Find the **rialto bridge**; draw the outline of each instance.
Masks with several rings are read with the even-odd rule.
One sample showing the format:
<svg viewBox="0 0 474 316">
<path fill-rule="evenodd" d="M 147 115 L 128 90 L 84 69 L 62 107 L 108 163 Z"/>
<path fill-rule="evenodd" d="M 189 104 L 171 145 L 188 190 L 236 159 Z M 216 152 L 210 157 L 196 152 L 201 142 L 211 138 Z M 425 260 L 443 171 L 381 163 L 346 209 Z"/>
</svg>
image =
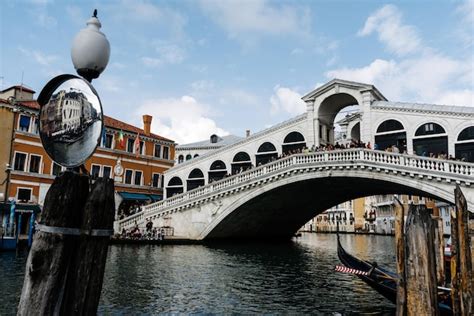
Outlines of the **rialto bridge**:
<svg viewBox="0 0 474 316">
<path fill-rule="evenodd" d="M 307 105 L 306 113 L 247 137 L 241 140 L 175 166 L 166 173 L 165 200 L 143 207 L 142 211 L 115 223 L 116 231 L 136 226 L 143 227 L 148 220 L 154 221 L 154 226 L 172 226 L 176 236 L 196 240 L 231 237 L 241 238 L 266 237 L 278 237 L 287 238 L 314 216 L 335 205 L 354 198 L 382 194 L 408 194 L 425 196 L 452 203 L 454 202 L 454 185 L 459 184 L 467 198 L 469 211 L 474 211 L 474 108 L 454 106 L 390 102 L 372 85 L 351 82 L 335 79 L 302 97 Z M 335 143 L 334 122 L 337 113 L 345 107 L 357 105 L 360 111 L 346 126 L 346 137 L 377 145 L 379 150 L 357 149 L 295 153 L 303 148 Z M 431 153 L 461 159 L 466 162 L 426 157 Z M 384 152 L 383 149 L 396 144 L 401 153 Z"/>
</svg>

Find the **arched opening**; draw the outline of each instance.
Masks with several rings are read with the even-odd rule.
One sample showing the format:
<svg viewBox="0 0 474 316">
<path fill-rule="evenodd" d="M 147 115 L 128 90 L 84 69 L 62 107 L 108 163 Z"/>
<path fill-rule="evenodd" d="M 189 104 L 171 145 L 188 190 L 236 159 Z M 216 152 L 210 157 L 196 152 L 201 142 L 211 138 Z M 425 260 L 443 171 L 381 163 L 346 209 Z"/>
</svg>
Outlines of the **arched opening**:
<svg viewBox="0 0 474 316">
<path fill-rule="evenodd" d="M 456 158 L 465 161 L 470 162 L 474 162 L 474 126 L 470 126 L 462 130 L 457 139 L 455 146 L 455 154 Z"/>
<path fill-rule="evenodd" d="M 358 141 L 357 142 L 361 140 L 360 137 L 360 122 L 357 122 L 352 128 L 350 132 L 350 134 L 351 140 L 356 141 Z"/>
<path fill-rule="evenodd" d="M 187 180 L 187 191 L 193 190 L 194 189 L 205 184 L 204 174 L 203 173 L 200 169 L 196 168 L 197 169 L 193 169 L 190 173 Z"/>
<path fill-rule="evenodd" d="M 183 155 L 179 155 L 178 159 L 178 163 L 182 163 L 184 160 L 184 156 Z"/>
<path fill-rule="evenodd" d="M 448 149 L 448 137 L 443 127 L 436 123 L 430 122 L 422 125 L 416 130 L 415 135 L 413 139 L 413 149 L 415 154 L 422 156 L 430 156 L 428 157 L 447 155 Z"/>
<path fill-rule="evenodd" d="M 353 112 L 358 112 L 358 102 L 352 95 L 344 93 L 337 93 L 326 98 L 320 105 L 318 110 L 319 126 L 319 144 L 335 144 L 335 141 L 342 142 L 340 135 L 347 133 L 339 122 L 345 118 L 349 117 L 352 119 L 357 119 Z M 336 120 L 338 124 L 334 124 Z M 348 115 L 351 111 L 352 114 Z"/>
<path fill-rule="evenodd" d="M 167 198 L 171 197 L 174 195 L 178 194 L 183 193 L 183 184 L 182 180 L 178 177 L 174 177 L 169 180 L 166 190 L 166 194 Z"/>
<path fill-rule="evenodd" d="M 275 160 L 278 158 L 278 153 L 275 146 L 272 143 L 268 142 L 264 142 L 258 149 L 256 155 L 256 165 L 259 166 Z"/>
<path fill-rule="evenodd" d="M 320 213 L 344 202 L 367 196 L 402 194 L 433 198 L 440 201 L 450 202 L 447 197 L 454 199 L 450 190 L 435 190 L 430 186 L 426 186 L 423 191 L 417 179 L 402 181 L 397 180 L 398 175 L 389 175 L 374 178 L 372 174 L 364 177 L 328 176 L 330 177 L 313 178 L 309 175 L 300 175 L 300 181 L 280 183 L 268 189 L 254 191 L 242 196 L 240 200 L 233 202 L 231 206 L 222 213 L 221 220 L 215 222 L 215 226 L 210 229 L 206 239 L 221 238 L 249 238 L 272 239 L 279 238 L 288 239 L 292 237 L 299 228 Z M 350 220 L 351 216 L 350 211 L 345 219 Z M 365 212 L 362 206 L 361 212 Z M 313 192 L 318 192 L 317 196 Z"/>
<path fill-rule="evenodd" d="M 304 137 L 301 133 L 295 131 L 286 135 L 283 142 L 282 149 L 283 154 L 287 155 L 293 152 L 299 152 L 303 150 L 306 146 L 305 138 Z"/>
<path fill-rule="evenodd" d="M 234 156 L 233 161 L 231 165 L 231 171 L 232 175 L 242 172 L 251 168 L 252 168 L 252 164 L 250 156 L 245 152 L 239 152 Z"/>
<path fill-rule="evenodd" d="M 186 155 L 186 161 L 191 160 L 192 159 L 192 155 L 191 154 L 187 154 L 189 155 Z"/>
<path fill-rule="evenodd" d="M 196 154 L 192 157 L 195 158 L 199 157 L 199 154 Z"/>
<path fill-rule="evenodd" d="M 399 121 L 392 119 L 383 122 L 378 126 L 376 131 L 374 149 L 384 150 L 395 145 L 398 149 L 400 153 L 406 152 L 406 132 L 404 126 Z"/>
<path fill-rule="evenodd" d="M 209 183 L 214 182 L 212 181 L 217 181 L 223 178 L 227 175 L 227 169 L 225 163 L 221 160 L 216 160 L 211 164 L 210 169 L 208 173 L 209 179 Z"/>
</svg>

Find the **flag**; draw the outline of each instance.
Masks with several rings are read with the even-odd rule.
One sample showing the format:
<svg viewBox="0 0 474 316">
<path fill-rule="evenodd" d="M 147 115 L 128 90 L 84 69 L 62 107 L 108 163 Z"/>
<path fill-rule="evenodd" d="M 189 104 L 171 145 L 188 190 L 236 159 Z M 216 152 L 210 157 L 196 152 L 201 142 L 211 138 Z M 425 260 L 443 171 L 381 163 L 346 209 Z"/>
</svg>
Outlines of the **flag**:
<svg viewBox="0 0 474 316">
<path fill-rule="evenodd" d="M 122 147 L 123 149 L 124 145 L 124 136 L 122 131 L 120 131 L 118 136 L 118 140 L 120 147 Z"/>
<path fill-rule="evenodd" d="M 140 145 L 139 134 L 137 134 L 137 136 L 134 142 L 134 150 L 137 157 L 140 153 Z"/>
</svg>

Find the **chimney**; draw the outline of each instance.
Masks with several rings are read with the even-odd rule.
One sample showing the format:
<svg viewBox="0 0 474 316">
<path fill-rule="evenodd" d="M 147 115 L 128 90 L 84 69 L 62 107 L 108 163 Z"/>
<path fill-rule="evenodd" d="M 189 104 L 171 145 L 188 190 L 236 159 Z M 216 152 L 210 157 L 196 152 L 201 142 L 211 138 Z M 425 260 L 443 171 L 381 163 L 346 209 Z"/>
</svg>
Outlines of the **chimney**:
<svg viewBox="0 0 474 316">
<path fill-rule="evenodd" d="M 148 136 L 150 135 L 151 124 L 152 120 L 152 116 L 148 115 L 143 115 L 143 123 L 144 127 L 143 127 L 145 135 Z"/>
<path fill-rule="evenodd" d="M 250 130 L 246 130 L 246 137 L 249 137 L 250 135 Z"/>
</svg>

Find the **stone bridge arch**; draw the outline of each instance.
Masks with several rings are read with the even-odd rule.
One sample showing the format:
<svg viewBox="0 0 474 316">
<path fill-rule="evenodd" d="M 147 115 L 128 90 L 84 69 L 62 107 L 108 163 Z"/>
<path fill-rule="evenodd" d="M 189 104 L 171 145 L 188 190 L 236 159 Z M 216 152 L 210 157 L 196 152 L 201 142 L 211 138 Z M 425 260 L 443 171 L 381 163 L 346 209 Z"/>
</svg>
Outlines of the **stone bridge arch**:
<svg viewBox="0 0 474 316">
<path fill-rule="evenodd" d="M 373 171 L 365 170 L 331 170 L 324 172 L 299 174 L 287 179 L 282 179 L 246 192 L 225 205 L 202 232 L 198 239 L 243 238 L 280 238 L 287 239 L 292 237 L 296 231 L 312 218 L 335 205 L 339 204 L 345 201 L 361 197 L 383 194 L 408 194 L 428 197 L 454 204 L 454 186 L 449 184 L 432 185 L 420 183 L 417 178 L 401 177 L 396 174 L 381 173 L 377 176 Z M 473 206 L 471 201 L 470 208 L 471 212 Z"/>
</svg>

